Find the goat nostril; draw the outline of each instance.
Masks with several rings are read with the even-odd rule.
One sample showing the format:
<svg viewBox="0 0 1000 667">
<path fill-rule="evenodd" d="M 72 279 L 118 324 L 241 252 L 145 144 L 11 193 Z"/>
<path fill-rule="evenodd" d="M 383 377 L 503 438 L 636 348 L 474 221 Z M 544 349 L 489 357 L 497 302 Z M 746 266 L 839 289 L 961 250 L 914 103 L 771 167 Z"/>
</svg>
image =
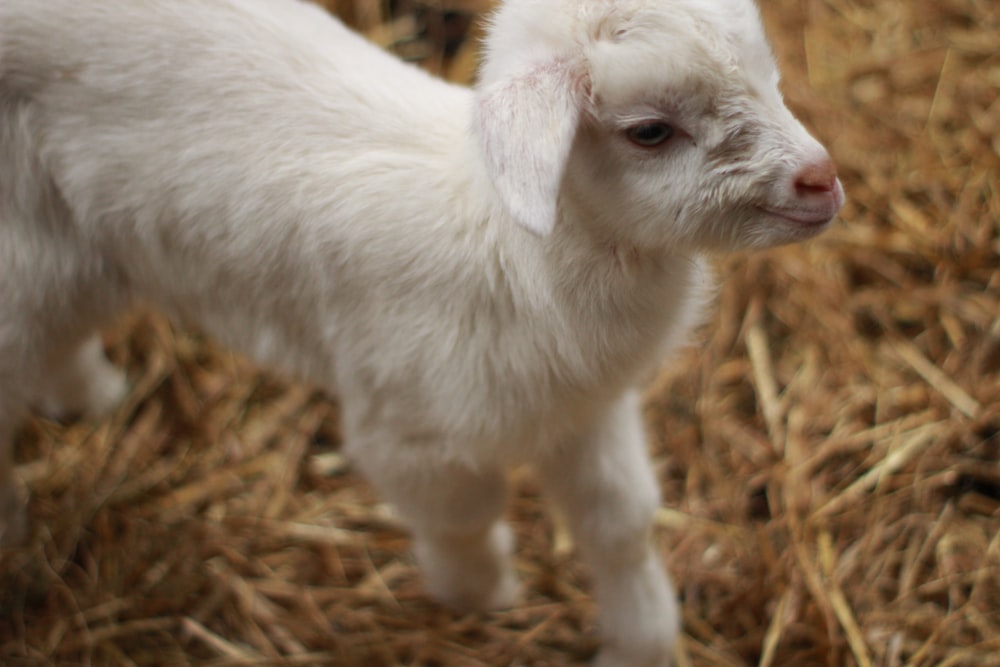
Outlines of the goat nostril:
<svg viewBox="0 0 1000 667">
<path fill-rule="evenodd" d="M 795 177 L 794 185 L 797 193 L 801 195 L 807 195 L 811 193 L 827 193 L 832 192 L 836 189 L 837 173 L 833 160 L 827 159 L 807 165 Z"/>
</svg>

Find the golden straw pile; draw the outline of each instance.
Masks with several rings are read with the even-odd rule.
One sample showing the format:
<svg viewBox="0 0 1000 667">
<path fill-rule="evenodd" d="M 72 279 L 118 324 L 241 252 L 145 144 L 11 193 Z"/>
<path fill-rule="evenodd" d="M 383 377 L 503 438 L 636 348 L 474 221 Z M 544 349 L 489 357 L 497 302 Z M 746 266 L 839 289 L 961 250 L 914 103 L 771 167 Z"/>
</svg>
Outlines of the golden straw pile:
<svg viewBox="0 0 1000 667">
<path fill-rule="evenodd" d="M 811 244 L 718 261 L 723 282 L 715 315 L 692 348 L 667 365 L 648 390 L 648 421 L 665 498 L 656 536 L 684 601 L 684 634 L 678 666 L 1000 666 L 1000 4 L 990 0 L 762 0 L 761 5 L 784 72 L 788 103 L 833 151 L 849 200 L 835 229 Z M 106 334 L 111 356 L 128 368 L 135 392 L 113 419 L 100 425 L 29 422 L 18 439 L 18 471 L 32 489 L 33 542 L 24 551 L 0 553 L 0 665 L 258 665 L 431 666 L 584 665 L 596 648 L 588 577 L 572 555 L 572 545 L 546 514 L 531 475 L 517 474 L 509 517 L 517 532 L 525 602 L 515 610 L 483 616 L 459 616 L 426 599 L 408 550 L 407 534 L 338 452 L 337 406 L 316 392 L 267 375 L 191 333 L 175 331 L 156 315 L 141 312 Z M 487 3 L 424 4 L 344 0 L 328 4 L 379 42 L 435 71 L 467 82 L 475 68 L 475 16 Z"/>
</svg>

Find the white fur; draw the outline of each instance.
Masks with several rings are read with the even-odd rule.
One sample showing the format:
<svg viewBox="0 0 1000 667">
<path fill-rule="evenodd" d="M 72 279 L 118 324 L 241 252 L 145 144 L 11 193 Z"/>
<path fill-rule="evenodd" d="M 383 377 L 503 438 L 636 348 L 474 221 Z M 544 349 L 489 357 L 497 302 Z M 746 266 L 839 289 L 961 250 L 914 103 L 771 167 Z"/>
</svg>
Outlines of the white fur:
<svg viewBox="0 0 1000 667">
<path fill-rule="evenodd" d="M 843 198 L 828 156 L 783 106 L 776 73 L 752 0 L 510 0 L 494 18 L 480 85 L 473 90 L 442 83 L 380 51 L 314 7 L 291 0 L 180 0 L 128 3 L 106 0 L 4 0 L 0 7 L 0 531 L 10 542 L 24 530 L 10 457 L 12 431 L 32 404 L 52 414 L 106 412 L 125 391 L 124 378 L 102 356 L 94 331 L 136 301 L 148 301 L 262 362 L 320 384 L 340 396 L 348 451 L 413 527 L 415 548 L 433 594 L 465 608 L 488 608 L 512 603 L 511 535 L 498 520 L 504 501 L 504 467 L 524 461 L 536 463 L 567 515 L 594 575 L 606 644 L 599 665 L 666 666 L 679 619 L 670 585 L 648 536 L 659 497 L 645 450 L 635 386 L 696 320 L 708 283 L 702 252 L 788 243 L 813 236 L 834 216 Z M 626 128 L 652 119 L 671 123 L 677 135 L 658 148 L 641 148 L 626 139 Z"/>
</svg>

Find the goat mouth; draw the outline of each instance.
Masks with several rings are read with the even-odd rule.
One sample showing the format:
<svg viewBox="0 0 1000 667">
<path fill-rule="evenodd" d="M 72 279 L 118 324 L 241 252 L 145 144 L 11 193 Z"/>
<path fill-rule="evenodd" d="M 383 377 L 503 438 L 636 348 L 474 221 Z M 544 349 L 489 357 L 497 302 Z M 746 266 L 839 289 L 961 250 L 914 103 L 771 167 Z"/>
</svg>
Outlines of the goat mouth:
<svg viewBox="0 0 1000 667">
<path fill-rule="evenodd" d="M 836 213 L 825 209 L 821 210 L 786 209 L 776 208 L 767 208 L 760 206 L 757 208 L 768 215 L 793 223 L 797 226 L 802 227 L 822 227 L 832 222 Z"/>
<path fill-rule="evenodd" d="M 811 196 L 809 201 L 801 201 L 798 206 L 774 206 L 761 203 L 755 208 L 769 216 L 779 218 L 782 222 L 789 223 L 804 229 L 818 229 L 829 225 L 837 215 L 844 203 L 844 191 L 837 180 L 833 189 L 821 196 Z"/>
<path fill-rule="evenodd" d="M 757 206 L 758 210 L 770 216 L 779 218 L 783 221 L 792 223 L 798 227 L 807 228 L 817 228 L 825 226 L 832 222 L 835 217 L 839 207 L 826 207 L 819 209 L 789 209 L 761 206 Z"/>
</svg>

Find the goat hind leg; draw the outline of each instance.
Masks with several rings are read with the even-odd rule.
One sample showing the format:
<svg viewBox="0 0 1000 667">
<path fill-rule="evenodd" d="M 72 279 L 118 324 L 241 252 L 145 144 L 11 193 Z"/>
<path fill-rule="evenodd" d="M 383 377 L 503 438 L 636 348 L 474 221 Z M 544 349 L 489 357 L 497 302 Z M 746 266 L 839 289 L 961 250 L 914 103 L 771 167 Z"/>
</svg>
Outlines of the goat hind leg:
<svg viewBox="0 0 1000 667">
<path fill-rule="evenodd" d="M 126 375 L 110 363 L 105 356 L 99 334 L 94 334 L 67 353 L 54 355 L 49 359 L 37 390 L 37 408 L 47 416 L 56 419 L 63 419 L 81 416 L 99 418 L 109 413 L 121 402 L 127 391 Z"/>
<path fill-rule="evenodd" d="M 99 337 L 95 334 L 81 344 L 69 348 L 39 344 L 46 339 L 43 328 L 31 329 L 27 320 L 15 329 L 35 332 L 34 345 L 18 346 L 24 340 L 7 340 L 0 350 L 0 463 L 0 546 L 16 546 L 24 542 L 27 535 L 26 507 L 28 493 L 14 471 L 13 438 L 15 430 L 28 411 L 29 404 L 33 403 L 49 416 L 59 419 L 81 415 L 100 416 L 114 407 L 125 393 L 126 386 L 124 374 L 113 367 L 105 358 Z M 23 347 L 30 352 L 19 351 Z"/>
<path fill-rule="evenodd" d="M 6 387 L 0 387 L 0 547 L 11 547 L 20 545 L 26 540 L 28 524 L 26 512 L 27 494 L 21 482 L 14 471 L 13 444 L 13 434 L 16 422 L 22 412 L 19 408 L 22 404 L 13 391 Z"/>
</svg>

